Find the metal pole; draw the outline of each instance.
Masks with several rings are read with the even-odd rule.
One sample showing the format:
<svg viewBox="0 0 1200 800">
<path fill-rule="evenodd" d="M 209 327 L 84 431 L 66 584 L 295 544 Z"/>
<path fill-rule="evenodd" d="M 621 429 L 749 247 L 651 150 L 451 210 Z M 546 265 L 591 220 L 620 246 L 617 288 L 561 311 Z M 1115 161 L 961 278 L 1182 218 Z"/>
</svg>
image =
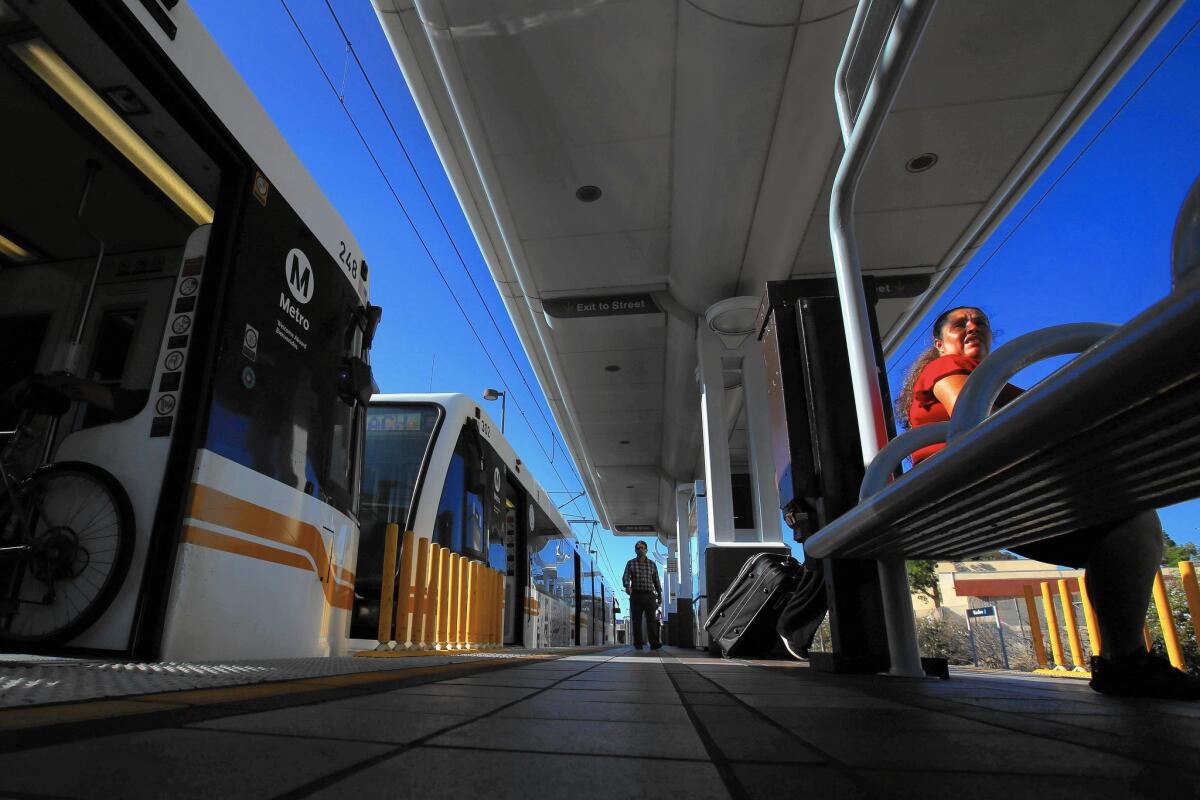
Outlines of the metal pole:
<svg viewBox="0 0 1200 800">
<path fill-rule="evenodd" d="M 999 608 L 997 605 L 996 614 L 996 621 L 998 632 L 1003 662 L 1005 671 L 1009 669 L 1009 662 L 1005 643 L 1003 627 L 1000 619 Z"/>
<path fill-rule="evenodd" d="M 891 107 L 936 0 L 903 0 L 858 113 L 852 125 L 840 120 L 843 130 L 850 129 L 831 194 L 830 232 L 864 464 L 868 464 L 887 440 L 873 337 L 871 333 L 854 228 L 854 201 L 858 182 Z M 879 568 L 892 675 L 923 676 L 916 636 L 915 621 L 903 559 L 880 560 Z M 841 77 L 857 42 L 849 39 L 835 81 L 835 100 L 841 115 L 850 111 Z"/>
<path fill-rule="evenodd" d="M 970 615 L 966 619 L 969 641 L 971 649 L 973 666 L 978 667 L 978 662 L 976 644 L 973 628 Z"/>
</svg>

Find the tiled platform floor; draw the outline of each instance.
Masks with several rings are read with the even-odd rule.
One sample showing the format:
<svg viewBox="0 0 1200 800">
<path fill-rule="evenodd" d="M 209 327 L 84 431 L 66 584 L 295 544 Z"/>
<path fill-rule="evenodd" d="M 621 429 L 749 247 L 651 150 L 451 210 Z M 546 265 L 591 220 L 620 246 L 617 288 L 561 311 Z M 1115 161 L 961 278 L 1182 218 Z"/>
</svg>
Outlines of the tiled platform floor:
<svg viewBox="0 0 1200 800">
<path fill-rule="evenodd" d="M 449 675 L 419 668 L 406 683 L 336 683 L 314 683 L 305 691 L 264 694 L 262 685 L 206 703 L 200 693 L 159 694 L 157 711 L 0 732 L 0 797 L 391 797 L 586 798 L 671 797 L 675 798 L 964 797 L 972 799 L 1034 797 L 1196 797 L 1200 791 L 1200 705 L 1112 699 L 1093 694 L 1082 682 L 960 673 L 947 682 L 828 675 L 785 662 L 764 666 L 714 660 L 690 651 L 637 652 L 626 648 Z"/>
</svg>

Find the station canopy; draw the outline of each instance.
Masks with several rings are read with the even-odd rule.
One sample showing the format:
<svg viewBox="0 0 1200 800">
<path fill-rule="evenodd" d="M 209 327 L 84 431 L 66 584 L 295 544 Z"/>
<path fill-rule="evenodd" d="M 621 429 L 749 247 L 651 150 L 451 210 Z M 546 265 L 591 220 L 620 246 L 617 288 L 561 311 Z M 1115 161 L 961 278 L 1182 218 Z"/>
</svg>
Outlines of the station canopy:
<svg viewBox="0 0 1200 800">
<path fill-rule="evenodd" d="M 619 533 L 674 532 L 676 484 L 704 478 L 696 332 L 710 306 L 732 297 L 761 295 L 765 281 L 834 275 L 828 221 L 831 186 L 843 149 L 834 100 L 834 75 L 857 6 L 845 0 L 374 0 L 380 19 L 603 524 Z M 860 184 L 855 217 L 863 271 L 890 280 L 894 289 L 877 307 L 885 353 L 895 348 L 1175 10 L 1179 3 L 1081 0 L 945 0 L 937 5 Z M 731 460 L 735 474 L 748 458 L 739 383 L 732 372 L 726 389 Z M 878 48 L 898 1 L 874 0 L 865 39 Z M 851 95 L 859 98 L 876 53 L 856 53 Z M 730 330 L 751 328 L 752 319 L 726 319 Z"/>
</svg>

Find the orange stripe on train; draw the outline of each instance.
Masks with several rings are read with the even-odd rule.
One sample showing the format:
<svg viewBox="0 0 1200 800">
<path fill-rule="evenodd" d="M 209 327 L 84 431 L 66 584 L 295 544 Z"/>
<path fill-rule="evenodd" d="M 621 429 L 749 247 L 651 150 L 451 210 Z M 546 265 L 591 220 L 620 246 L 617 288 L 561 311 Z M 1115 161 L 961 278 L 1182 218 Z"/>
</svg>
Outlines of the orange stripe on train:
<svg viewBox="0 0 1200 800">
<path fill-rule="evenodd" d="M 192 537 L 197 528 L 188 528 L 187 540 L 203 546 L 308 570 L 315 569 L 330 604 L 340 608 L 350 608 L 352 604 L 354 572 L 334 563 L 321 534 L 315 526 L 210 487 L 194 483 L 188 515 L 194 519 L 228 528 L 303 550 L 313 559 L 311 564 L 300 555 L 272 547 L 205 531 L 212 536 L 200 537 L 203 541 Z M 334 574 L 352 586 L 340 585 L 333 580 Z M 214 536 L 223 536 L 223 546 L 217 546 Z M 248 546 L 233 545 L 228 542 L 238 542 Z"/>
</svg>

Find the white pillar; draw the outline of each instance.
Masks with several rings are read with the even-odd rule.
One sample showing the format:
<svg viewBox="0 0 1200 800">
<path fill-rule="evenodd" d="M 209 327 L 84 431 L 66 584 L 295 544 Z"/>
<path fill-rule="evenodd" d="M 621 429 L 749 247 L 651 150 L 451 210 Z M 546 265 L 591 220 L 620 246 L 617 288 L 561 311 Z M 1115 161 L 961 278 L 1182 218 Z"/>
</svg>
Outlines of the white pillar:
<svg viewBox="0 0 1200 800">
<path fill-rule="evenodd" d="M 694 493 L 696 497 L 697 528 L 695 545 L 698 553 L 698 574 L 697 579 L 698 593 L 695 597 L 696 618 L 698 622 L 696 643 L 698 647 L 706 647 L 708 643 L 707 633 L 702 623 L 707 617 L 710 604 L 707 595 L 705 550 L 710 546 L 708 518 L 708 505 L 705 497 L 707 489 L 704 481 L 695 481 L 694 486 Z M 714 597 L 711 602 L 717 602 Z"/>
<path fill-rule="evenodd" d="M 742 379 L 748 434 L 749 459 L 755 503 L 756 525 L 760 540 L 765 543 L 781 543 L 781 518 L 778 487 L 776 482 L 764 359 L 756 337 L 749 337 L 743 345 Z"/>
<path fill-rule="evenodd" d="M 694 596 L 693 589 L 694 584 L 693 580 L 691 558 L 692 549 L 691 532 L 689 518 L 689 501 L 694 491 L 693 484 L 677 484 L 675 496 L 676 530 L 676 547 L 678 555 L 679 573 L 679 598 L 690 599 Z"/>
<path fill-rule="evenodd" d="M 724 395 L 725 391 L 722 361 L 724 347 L 718 336 L 703 324 L 698 330 L 697 339 L 702 397 L 701 402 L 707 510 L 710 544 L 730 543 L 734 542 L 734 521 L 732 504 L 731 477 Z"/>
<path fill-rule="evenodd" d="M 668 614 L 674 614 L 677 610 L 676 599 L 679 593 L 679 573 L 670 573 L 669 568 L 671 559 L 675 559 L 678 565 L 678 552 L 676 538 L 671 535 L 668 539 L 668 558 L 667 567 L 664 571 L 666 579 L 664 586 L 665 595 L 663 599 L 664 605 L 664 611 Z"/>
</svg>

